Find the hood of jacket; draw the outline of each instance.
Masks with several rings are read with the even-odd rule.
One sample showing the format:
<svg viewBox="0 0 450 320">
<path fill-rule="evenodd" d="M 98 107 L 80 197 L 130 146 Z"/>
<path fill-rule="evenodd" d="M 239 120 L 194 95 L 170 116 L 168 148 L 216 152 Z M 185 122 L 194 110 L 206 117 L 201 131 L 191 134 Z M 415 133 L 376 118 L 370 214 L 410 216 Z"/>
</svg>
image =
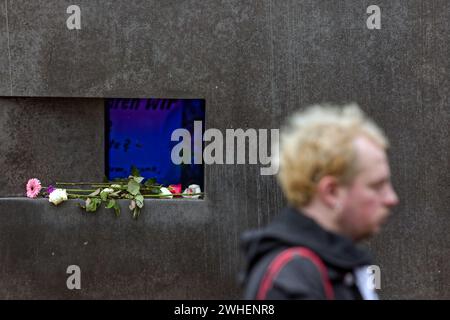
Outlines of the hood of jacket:
<svg viewBox="0 0 450 320">
<path fill-rule="evenodd" d="M 245 280 L 253 267 L 260 259 L 271 251 L 294 246 L 304 246 L 309 248 L 313 251 L 329 266 L 344 270 L 352 270 L 357 267 L 371 264 L 371 257 L 367 251 L 360 248 L 349 238 L 327 231 L 320 226 L 312 219 L 293 208 L 287 207 L 266 227 L 262 229 L 244 232 L 240 242 L 246 258 L 246 267 L 242 275 Z"/>
</svg>

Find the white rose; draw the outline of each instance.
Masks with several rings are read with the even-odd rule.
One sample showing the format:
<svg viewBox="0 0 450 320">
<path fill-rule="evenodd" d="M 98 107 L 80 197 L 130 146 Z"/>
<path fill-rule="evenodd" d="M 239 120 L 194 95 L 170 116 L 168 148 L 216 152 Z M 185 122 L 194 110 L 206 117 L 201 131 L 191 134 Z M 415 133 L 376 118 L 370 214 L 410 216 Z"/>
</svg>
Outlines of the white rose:
<svg viewBox="0 0 450 320">
<path fill-rule="evenodd" d="M 183 193 L 186 194 L 190 194 L 201 193 L 201 189 L 199 185 L 195 184 L 192 184 L 188 186 L 189 187 L 185 189 Z M 198 198 L 201 196 L 199 195 L 192 195 L 194 196 L 187 195 L 183 195 L 184 198 Z"/>
<path fill-rule="evenodd" d="M 55 189 L 49 196 L 49 202 L 54 203 L 52 204 L 57 205 L 64 201 L 65 201 L 68 199 L 66 190 L 64 189 Z"/>
<path fill-rule="evenodd" d="M 168 188 L 162 187 L 160 189 L 160 193 L 158 194 L 163 195 L 165 195 L 161 198 L 165 199 L 168 199 L 173 198 L 172 194 Z"/>
</svg>

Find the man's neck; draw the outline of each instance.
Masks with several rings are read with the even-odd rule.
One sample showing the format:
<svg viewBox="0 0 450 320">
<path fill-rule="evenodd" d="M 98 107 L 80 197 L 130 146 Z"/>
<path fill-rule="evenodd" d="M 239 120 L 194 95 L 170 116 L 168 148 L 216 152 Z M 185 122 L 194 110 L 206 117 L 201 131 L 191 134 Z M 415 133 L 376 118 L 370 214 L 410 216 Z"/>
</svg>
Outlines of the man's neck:
<svg viewBox="0 0 450 320">
<path fill-rule="evenodd" d="M 338 218 L 337 213 L 323 206 L 317 205 L 310 205 L 299 209 L 303 214 L 312 219 L 324 229 L 330 232 L 345 236 L 348 236 L 340 226 L 338 222 Z"/>
</svg>

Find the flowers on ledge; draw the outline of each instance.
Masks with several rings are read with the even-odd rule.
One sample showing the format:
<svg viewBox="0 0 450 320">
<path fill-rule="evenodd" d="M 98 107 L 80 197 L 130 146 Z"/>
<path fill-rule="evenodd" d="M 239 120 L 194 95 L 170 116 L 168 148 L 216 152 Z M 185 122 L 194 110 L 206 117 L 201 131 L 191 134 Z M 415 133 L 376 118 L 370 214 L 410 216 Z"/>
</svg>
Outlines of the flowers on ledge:
<svg viewBox="0 0 450 320">
<path fill-rule="evenodd" d="M 28 198 L 36 198 L 40 195 L 46 198 L 56 206 L 69 199 L 78 199 L 84 201 L 80 206 L 87 212 L 96 212 L 103 204 L 105 208 L 114 210 L 116 216 L 120 216 L 120 207 L 117 200 L 122 199 L 126 199 L 130 201 L 129 208 L 134 219 L 136 219 L 144 205 L 144 198 L 151 198 L 167 199 L 176 198 L 200 198 L 203 194 L 199 186 L 195 184 L 189 186 L 181 193 L 182 188 L 181 184 L 171 185 L 167 187 L 156 183 L 155 179 L 149 179 L 145 182 L 136 169 L 127 179 L 120 179 L 113 181 L 98 183 L 92 182 L 70 183 L 57 183 L 53 186 L 43 187 L 39 179 L 33 178 L 29 180 L 26 186 L 26 194 Z"/>
</svg>

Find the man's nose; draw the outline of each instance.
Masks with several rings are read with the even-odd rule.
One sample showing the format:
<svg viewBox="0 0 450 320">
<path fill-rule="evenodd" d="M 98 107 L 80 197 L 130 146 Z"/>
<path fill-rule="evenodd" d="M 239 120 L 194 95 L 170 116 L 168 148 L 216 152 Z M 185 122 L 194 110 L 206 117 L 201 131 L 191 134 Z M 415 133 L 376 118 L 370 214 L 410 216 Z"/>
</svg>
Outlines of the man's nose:
<svg viewBox="0 0 450 320">
<path fill-rule="evenodd" d="M 387 206 L 392 207 L 393 207 L 399 204 L 399 199 L 397 195 L 392 186 L 391 187 L 390 185 L 389 190 L 386 196 L 386 200 L 385 201 Z"/>
</svg>

